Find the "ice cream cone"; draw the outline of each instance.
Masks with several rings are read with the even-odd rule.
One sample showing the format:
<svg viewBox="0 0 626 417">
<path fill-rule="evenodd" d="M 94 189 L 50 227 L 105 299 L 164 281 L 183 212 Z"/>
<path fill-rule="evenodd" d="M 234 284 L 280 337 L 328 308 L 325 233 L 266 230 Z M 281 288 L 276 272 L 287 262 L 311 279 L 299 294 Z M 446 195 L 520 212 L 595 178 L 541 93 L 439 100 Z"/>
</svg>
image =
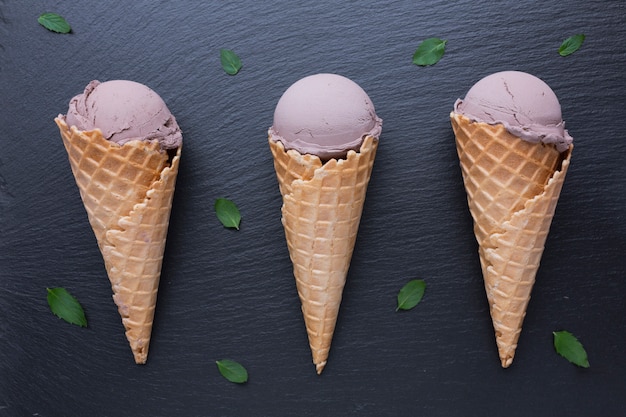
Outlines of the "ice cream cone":
<svg viewBox="0 0 626 417">
<path fill-rule="evenodd" d="M 370 136 L 365 138 L 359 152 L 349 151 L 345 159 L 332 159 L 323 164 L 318 156 L 307 154 L 303 155 L 294 150 L 285 151 L 283 143 L 273 140 L 270 135 L 269 141 L 281 193 L 283 197 L 282 220 L 295 278 L 316 371 L 319 375 L 326 365 L 345 283 L 357 234 L 367 187 L 370 177 L 379 139 Z"/>
<path fill-rule="evenodd" d="M 527 142 L 509 133 L 503 125 L 472 122 L 465 116 L 452 112 L 451 117 L 469 208 L 474 221 L 474 230 L 479 246 L 480 261 L 500 358 L 503 367 L 508 367 L 512 363 L 526 310 L 558 199 L 569 164 L 573 146 L 561 154 L 553 145 Z"/>
<path fill-rule="evenodd" d="M 136 363 L 143 364 L 147 358 L 171 207 L 181 152 L 180 146 L 171 159 L 169 153 L 161 151 L 159 143 L 155 141 L 132 141 L 121 146 L 105 139 L 99 130 L 83 131 L 68 127 L 63 118 L 56 118 L 78 188 L 99 246 L 112 287 L 114 301 L 118 307 Z"/>
</svg>

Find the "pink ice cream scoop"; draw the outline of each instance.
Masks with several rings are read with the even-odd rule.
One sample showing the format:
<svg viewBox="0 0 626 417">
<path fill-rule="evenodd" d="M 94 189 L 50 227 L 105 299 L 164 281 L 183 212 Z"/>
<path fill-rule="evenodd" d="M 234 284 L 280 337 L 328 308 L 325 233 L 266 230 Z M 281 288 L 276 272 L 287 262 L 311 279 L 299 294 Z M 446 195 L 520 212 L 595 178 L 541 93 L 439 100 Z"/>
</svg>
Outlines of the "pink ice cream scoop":
<svg viewBox="0 0 626 417">
<path fill-rule="evenodd" d="M 97 81 L 91 81 L 86 87 L 83 93 L 72 98 L 65 119 L 68 126 L 75 126 L 80 130 L 87 131 L 99 128 L 105 138 L 121 145 L 132 140 L 153 141 L 158 141 L 163 149 L 174 149 L 180 147 L 182 143 L 182 133 L 175 119 L 160 96 L 145 85 L 136 82 L 124 80 L 114 80 L 101 83 Z"/>
<path fill-rule="evenodd" d="M 492 74 L 480 80 L 469 90 L 464 99 L 458 99 L 454 106 L 454 111 L 467 117 L 472 121 L 490 124 L 502 124 L 512 134 L 526 141 L 535 142 L 553 143 L 561 153 L 567 149 L 573 140 L 565 128 L 565 123 L 562 119 L 561 106 L 554 92 L 544 81 L 532 75 L 517 71 L 505 71 Z"/>
<path fill-rule="evenodd" d="M 359 150 L 365 136 L 379 137 L 382 129 L 382 120 L 377 117 L 373 103 L 365 92 L 359 85 L 347 78 L 336 74 L 316 74 L 301 79 L 288 88 L 280 99 L 275 109 L 273 126 L 268 130 L 273 140 L 282 142 L 285 149 L 296 149 L 299 153 L 317 155 L 320 159 L 345 158 L 349 150 Z"/>
</svg>

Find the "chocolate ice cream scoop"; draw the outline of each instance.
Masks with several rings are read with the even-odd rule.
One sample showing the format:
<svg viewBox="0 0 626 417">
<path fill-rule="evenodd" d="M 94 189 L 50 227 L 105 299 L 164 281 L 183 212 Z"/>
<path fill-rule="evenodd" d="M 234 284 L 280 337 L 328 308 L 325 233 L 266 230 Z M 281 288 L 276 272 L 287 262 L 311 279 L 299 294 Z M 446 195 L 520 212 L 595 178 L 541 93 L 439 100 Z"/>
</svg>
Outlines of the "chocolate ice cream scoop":
<svg viewBox="0 0 626 417">
<path fill-rule="evenodd" d="M 562 152 L 566 150 L 573 140 L 565 128 L 565 123 L 562 119 L 561 107 L 555 94 L 545 82 L 534 76 L 520 71 L 505 71 L 492 74 L 480 80 L 469 90 L 464 99 L 458 99 L 454 106 L 454 111 L 467 117 L 472 121 L 490 124 L 502 124 L 513 135 L 530 142 L 554 143 L 558 150 Z"/>
<path fill-rule="evenodd" d="M 274 113 L 274 122 L 269 132 L 273 140 L 282 142 L 285 149 L 296 149 L 299 153 L 317 155 L 320 159 L 345 158 L 349 150 L 359 150 L 365 136 L 379 137 L 382 127 L 382 120 L 377 117 L 373 103 L 365 92 L 359 85 L 347 78 L 336 74 L 316 74 L 301 79 L 288 88 L 279 100 Z"/>
<path fill-rule="evenodd" d="M 175 119 L 160 96 L 145 85 L 136 82 L 124 80 L 114 80 L 101 83 L 97 81 L 91 81 L 86 87 L 83 93 L 72 98 L 65 119 L 68 126 L 75 126 L 80 130 L 87 131 L 99 128 L 105 138 L 121 145 L 132 140 L 153 141 L 158 141 L 163 149 L 174 149 L 180 147 L 182 143 L 182 133 Z"/>
</svg>

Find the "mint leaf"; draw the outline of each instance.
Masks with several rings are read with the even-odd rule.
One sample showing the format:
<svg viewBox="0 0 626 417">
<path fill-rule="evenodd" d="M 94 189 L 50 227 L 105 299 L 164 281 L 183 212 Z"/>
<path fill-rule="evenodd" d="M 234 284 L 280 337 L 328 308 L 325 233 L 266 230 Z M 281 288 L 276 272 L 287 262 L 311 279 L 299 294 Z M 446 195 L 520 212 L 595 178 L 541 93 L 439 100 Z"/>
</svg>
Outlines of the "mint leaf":
<svg viewBox="0 0 626 417">
<path fill-rule="evenodd" d="M 587 354 L 583 346 L 574 335 L 566 331 L 560 331 L 558 332 L 553 332 L 554 338 L 554 345 L 556 352 L 575 365 L 586 368 L 590 367 L 588 360 Z"/>
<path fill-rule="evenodd" d="M 246 369 L 242 365 L 237 362 L 232 360 L 224 359 L 225 360 L 216 361 L 217 366 L 222 376 L 231 382 L 240 384 L 247 382 L 248 378 L 248 374 Z"/>
<path fill-rule="evenodd" d="M 445 52 L 445 48 L 447 41 L 437 38 L 428 38 L 419 45 L 413 56 L 413 64 L 420 66 L 427 66 L 436 64 L 443 56 Z"/>
<path fill-rule="evenodd" d="M 564 57 L 570 55 L 576 51 L 580 48 L 585 39 L 585 34 L 578 34 L 565 39 L 562 43 L 558 50 L 559 54 Z"/>
<path fill-rule="evenodd" d="M 68 291 L 60 287 L 55 288 L 47 288 L 47 300 L 51 310 L 55 315 L 69 323 L 83 327 L 87 327 L 87 321 L 82 307 L 75 297 L 72 296 Z"/>
<path fill-rule="evenodd" d="M 71 27 L 62 16 L 54 13 L 44 13 L 39 16 L 38 21 L 42 26 L 51 31 L 64 34 L 71 32 Z"/>
<path fill-rule="evenodd" d="M 223 225 L 228 228 L 234 228 L 238 230 L 240 225 L 241 217 L 240 213 L 235 203 L 230 200 L 223 198 L 218 198 L 215 202 L 214 207 L 218 218 Z"/>
<path fill-rule="evenodd" d="M 423 297 L 425 291 L 426 285 L 423 280 L 410 280 L 399 292 L 397 298 L 397 306 L 396 311 L 401 310 L 409 310 L 413 308 L 420 302 Z"/>
<path fill-rule="evenodd" d="M 222 67 L 227 74 L 232 75 L 236 75 L 242 67 L 241 59 L 231 50 L 225 49 L 220 49 L 220 58 Z"/>
</svg>

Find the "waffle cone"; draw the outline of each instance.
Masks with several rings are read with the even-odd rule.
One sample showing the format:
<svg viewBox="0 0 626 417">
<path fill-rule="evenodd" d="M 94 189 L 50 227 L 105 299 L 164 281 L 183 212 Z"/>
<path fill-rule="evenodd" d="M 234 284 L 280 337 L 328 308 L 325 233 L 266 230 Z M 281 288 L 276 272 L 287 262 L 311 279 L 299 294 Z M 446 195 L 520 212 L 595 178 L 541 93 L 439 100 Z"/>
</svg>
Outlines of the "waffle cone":
<svg viewBox="0 0 626 417">
<path fill-rule="evenodd" d="M 453 112 L 451 120 L 456 139 L 456 144 L 470 211 L 474 221 L 474 232 L 479 245 L 480 261 L 500 358 L 502 367 L 509 367 L 513 360 L 527 307 L 551 223 L 570 161 L 572 147 L 562 154 L 554 146 L 541 143 L 530 143 L 511 134 L 501 125 L 472 122 L 467 118 Z"/>
<path fill-rule="evenodd" d="M 171 161 L 167 152 L 161 152 L 158 142 L 131 141 L 121 146 L 104 139 L 100 130 L 81 131 L 72 126 L 71 130 L 62 118 L 56 119 L 78 188 L 99 246 L 112 287 L 114 300 L 118 308 L 136 364 L 144 364 L 147 358 L 171 207 L 181 152 L 180 146 Z"/>
<path fill-rule="evenodd" d="M 317 156 L 306 154 L 302 155 L 294 150 L 285 151 L 281 142 L 269 139 L 280 190 L 283 198 L 282 219 L 299 295 L 313 359 L 318 375 L 322 372 L 327 361 L 343 291 L 354 247 L 368 184 L 378 144 L 378 139 L 367 136 L 358 152 L 350 151 L 345 159 L 332 159 L 323 164 Z"/>
</svg>

